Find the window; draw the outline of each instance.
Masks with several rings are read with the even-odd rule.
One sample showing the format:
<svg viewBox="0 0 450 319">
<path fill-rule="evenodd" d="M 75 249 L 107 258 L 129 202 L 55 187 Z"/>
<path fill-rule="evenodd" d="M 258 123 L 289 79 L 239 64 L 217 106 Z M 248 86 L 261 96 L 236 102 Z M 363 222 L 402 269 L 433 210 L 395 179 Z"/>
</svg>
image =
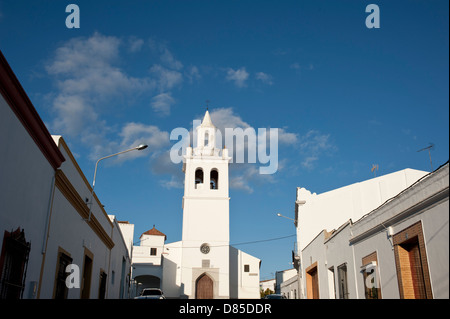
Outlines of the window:
<svg viewBox="0 0 450 319">
<path fill-rule="evenodd" d="M 209 136 L 208 132 L 205 132 L 204 141 L 204 146 L 207 147 L 209 142 Z"/>
<path fill-rule="evenodd" d="M 250 272 L 250 265 L 246 264 L 244 266 L 244 272 Z"/>
<path fill-rule="evenodd" d="M 380 283 L 378 275 L 377 260 L 377 254 L 378 253 L 374 252 L 369 255 L 361 259 L 363 264 L 362 269 L 363 279 L 365 291 L 365 299 L 381 299 L 381 292 Z"/>
<path fill-rule="evenodd" d="M 210 246 L 206 243 L 202 244 L 200 247 L 200 251 L 204 254 L 208 254 L 210 251 Z"/>
<path fill-rule="evenodd" d="M 218 189 L 218 173 L 217 169 L 212 169 L 210 173 L 210 189 Z"/>
<path fill-rule="evenodd" d="M 348 299 L 349 297 L 348 287 L 347 280 L 347 266 L 346 264 L 342 264 L 342 265 L 338 267 L 338 274 L 339 294 L 339 298 L 342 299 Z"/>
<path fill-rule="evenodd" d="M 66 283 L 66 279 L 68 275 L 68 273 L 66 273 L 66 267 L 70 264 L 72 263 L 72 258 L 66 253 L 60 251 L 58 255 L 58 261 L 56 277 L 55 283 L 55 287 L 54 298 L 57 299 L 67 299 L 68 289 Z"/>
<path fill-rule="evenodd" d="M 157 254 L 157 248 L 151 248 L 150 251 L 150 255 L 152 256 L 156 256 Z"/>
<path fill-rule="evenodd" d="M 204 177 L 203 174 L 203 170 L 201 168 L 197 168 L 195 172 L 195 187 L 197 190 L 197 185 L 199 184 L 203 184 Z"/>
<path fill-rule="evenodd" d="M 30 243 L 25 240 L 24 230 L 18 228 L 16 231 L 4 232 L 3 244 L 0 257 L 0 299 L 17 299 L 22 298 L 30 248 Z"/>
</svg>

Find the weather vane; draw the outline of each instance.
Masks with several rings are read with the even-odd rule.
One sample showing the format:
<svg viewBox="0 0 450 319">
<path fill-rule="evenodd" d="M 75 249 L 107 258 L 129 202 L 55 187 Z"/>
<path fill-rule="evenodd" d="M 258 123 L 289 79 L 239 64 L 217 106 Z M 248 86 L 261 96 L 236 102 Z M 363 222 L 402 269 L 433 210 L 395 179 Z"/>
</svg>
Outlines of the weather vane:
<svg viewBox="0 0 450 319">
<path fill-rule="evenodd" d="M 379 165 L 377 164 L 372 164 L 371 172 L 375 173 L 374 174 L 374 177 L 376 177 L 376 171 L 378 171 L 379 167 Z"/>
<path fill-rule="evenodd" d="M 210 101 L 211 100 L 206 100 L 205 103 L 206 101 L 206 105 L 207 111 L 209 106 Z"/>
</svg>

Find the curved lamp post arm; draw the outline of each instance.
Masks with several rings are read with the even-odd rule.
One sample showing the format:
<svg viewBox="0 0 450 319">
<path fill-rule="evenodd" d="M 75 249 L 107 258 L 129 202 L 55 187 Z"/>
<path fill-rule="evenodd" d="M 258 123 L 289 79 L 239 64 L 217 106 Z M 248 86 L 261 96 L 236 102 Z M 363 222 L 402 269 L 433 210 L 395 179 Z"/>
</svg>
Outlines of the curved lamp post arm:
<svg viewBox="0 0 450 319">
<path fill-rule="evenodd" d="M 123 151 L 113 154 L 98 159 L 95 165 L 94 175 L 89 204 L 89 214 L 88 218 L 83 220 L 89 222 L 91 219 L 92 211 L 93 197 L 97 170 L 99 162 L 102 160 L 115 156 L 128 152 L 136 150 L 142 150 L 148 147 L 148 145 L 144 144 L 139 145 L 139 146 Z"/>
</svg>

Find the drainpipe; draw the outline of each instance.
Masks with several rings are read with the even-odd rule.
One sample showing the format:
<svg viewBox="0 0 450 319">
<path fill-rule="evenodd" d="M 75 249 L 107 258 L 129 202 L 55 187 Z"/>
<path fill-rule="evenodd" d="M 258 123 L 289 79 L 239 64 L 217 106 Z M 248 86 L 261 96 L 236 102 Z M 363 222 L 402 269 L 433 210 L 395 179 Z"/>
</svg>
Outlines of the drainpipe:
<svg viewBox="0 0 450 319">
<path fill-rule="evenodd" d="M 354 275 L 355 285 L 354 283 L 356 294 L 356 299 L 359 299 L 358 287 L 357 282 L 357 275 L 356 273 L 358 268 L 356 268 L 356 262 L 355 257 L 354 246 L 355 245 L 351 244 L 352 250 L 352 257 L 353 261 L 354 271 L 353 270 Z M 352 237 L 353 237 L 353 234 L 352 229 L 350 232 Z"/>
<path fill-rule="evenodd" d="M 296 228 L 297 242 L 297 254 L 299 258 L 299 266 L 297 278 L 298 282 L 299 295 L 299 299 L 305 299 L 304 293 L 303 272 L 303 263 L 301 245 L 300 219 L 300 206 L 302 206 L 307 203 L 306 202 L 305 200 L 299 200 L 297 199 L 295 203 L 296 217 L 295 224 Z"/>
<path fill-rule="evenodd" d="M 49 202 L 47 212 L 45 227 L 44 232 L 42 247 L 41 253 L 44 254 L 46 253 L 46 248 L 47 246 L 49 229 L 52 209 L 53 204 L 54 194 L 56 175 L 58 170 L 56 171 L 55 171 L 53 176 L 52 178 L 50 194 Z"/>
<path fill-rule="evenodd" d="M 56 175 L 59 170 L 55 170 L 52 179 L 50 193 L 46 219 L 42 244 L 41 253 L 43 255 L 41 264 L 41 268 L 38 285 L 37 290 L 36 298 L 40 298 L 41 287 L 42 283 L 43 270 L 45 265 L 46 250 L 48 241 L 48 236 L 51 218 L 52 209 L 53 205 Z"/>
</svg>

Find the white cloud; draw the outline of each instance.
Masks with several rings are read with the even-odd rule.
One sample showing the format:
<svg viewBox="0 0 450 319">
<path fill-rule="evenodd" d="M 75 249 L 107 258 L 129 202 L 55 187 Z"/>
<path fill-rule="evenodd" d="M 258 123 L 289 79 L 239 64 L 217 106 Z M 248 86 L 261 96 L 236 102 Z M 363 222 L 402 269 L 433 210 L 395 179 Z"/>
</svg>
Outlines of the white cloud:
<svg viewBox="0 0 450 319">
<path fill-rule="evenodd" d="M 168 189 L 175 188 L 184 188 L 184 175 L 181 168 L 180 164 L 175 164 L 171 161 L 170 156 L 170 150 L 163 149 L 165 150 L 158 151 L 152 154 L 150 161 L 150 167 L 153 174 L 160 175 L 168 176 L 168 178 L 163 178 L 160 182 L 161 186 Z"/>
<path fill-rule="evenodd" d="M 299 63 L 297 62 L 296 62 L 292 64 L 291 63 L 290 68 L 295 69 L 297 70 L 301 68 Z"/>
<path fill-rule="evenodd" d="M 228 68 L 227 73 L 226 80 L 234 82 L 236 86 L 241 88 L 246 86 L 246 82 L 249 76 L 249 74 L 246 70 L 244 66 L 242 68 L 235 70 L 231 68 Z"/>
<path fill-rule="evenodd" d="M 81 37 L 71 39 L 56 49 L 55 54 L 45 67 L 49 75 L 53 76 L 55 80 L 60 93 L 89 97 L 98 100 L 111 97 L 112 95 L 133 93 L 131 92 L 150 90 L 155 87 L 155 82 L 151 79 L 147 77 L 140 78 L 132 77 L 115 65 L 120 61 L 120 49 L 121 39 L 110 36 L 104 36 L 98 33 L 94 33 L 91 37 L 87 38 Z"/>
<path fill-rule="evenodd" d="M 144 44 L 144 40 L 141 39 L 134 36 L 133 36 L 128 39 L 128 49 L 129 51 L 134 53 L 135 52 L 141 51 L 141 48 L 142 50 Z"/>
<path fill-rule="evenodd" d="M 81 37 L 71 39 L 57 49 L 51 63 L 46 66 L 48 73 L 54 75 L 66 75 L 70 73 L 72 75 L 79 75 L 93 68 L 96 69 L 110 65 L 119 55 L 119 51 L 120 39 L 112 36 L 104 36 L 98 33 L 94 33 L 91 37 L 87 38 Z"/>
<path fill-rule="evenodd" d="M 177 70 L 179 70 L 183 68 L 183 64 L 179 61 L 175 59 L 173 55 L 166 47 L 162 48 L 162 52 L 160 57 L 161 61 L 165 64 L 170 68 Z"/>
<path fill-rule="evenodd" d="M 185 72 L 185 75 L 188 80 L 188 81 L 191 85 L 195 80 L 199 80 L 201 77 L 198 67 L 194 66 L 190 66 Z"/>
<path fill-rule="evenodd" d="M 305 135 L 300 137 L 297 145 L 300 149 L 301 155 L 303 158 L 301 164 L 304 168 L 311 169 L 315 167 L 315 162 L 319 161 L 319 156 L 329 152 L 338 149 L 331 143 L 329 134 L 323 134 L 316 130 L 309 130 Z"/>
<path fill-rule="evenodd" d="M 119 135 L 122 137 L 120 145 L 122 147 L 131 147 L 136 146 L 143 143 L 148 145 L 150 149 L 160 149 L 165 146 L 169 146 L 169 133 L 165 131 L 161 131 L 157 126 L 150 125 L 146 125 L 141 123 L 129 122 L 124 125 Z"/>
<path fill-rule="evenodd" d="M 184 183 L 182 179 L 177 178 L 177 177 L 172 175 L 169 180 L 165 179 L 166 180 L 161 180 L 160 183 L 161 186 L 167 189 L 177 188 L 181 189 L 184 188 Z"/>
<path fill-rule="evenodd" d="M 233 109 L 229 107 L 230 108 L 217 108 L 210 112 L 210 115 L 214 125 L 222 131 L 226 128 L 237 128 L 235 127 L 247 128 L 251 126 L 248 123 L 242 120 L 240 116 L 234 113 Z"/>
<path fill-rule="evenodd" d="M 255 185 L 260 185 L 268 183 L 275 183 L 276 181 L 274 175 L 260 174 L 259 169 L 254 165 L 248 165 L 250 164 L 243 165 L 239 165 L 238 164 L 230 166 L 230 188 L 244 191 L 248 193 L 253 193 Z"/>
<path fill-rule="evenodd" d="M 230 188 L 246 191 L 248 193 L 253 193 L 253 188 L 249 186 L 249 181 L 242 175 L 238 175 L 231 178 L 230 179 L 230 183 L 229 181 Z"/>
<path fill-rule="evenodd" d="M 158 64 L 154 64 L 150 69 L 150 72 L 154 74 L 156 76 L 156 80 L 158 83 L 159 90 L 162 92 L 173 88 L 181 83 L 183 79 L 182 74 L 180 72 L 168 69 Z"/>
<path fill-rule="evenodd" d="M 233 158 L 233 162 L 230 166 L 230 187 L 236 189 L 242 190 L 250 193 L 254 191 L 252 186 L 265 183 L 275 183 L 275 175 L 267 174 L 260 174 L 259 167 L 259 163 L 236 163 L 235 157 L 237 152 L 238 151 L 248 155 L 248 150 L 252 148 L 256 149 L 257 145 L 251 143 L 246 139 L 242 141 L 237 140 L 233 141 L 233 145 L 226 145 L 230 153 L 233 149 L 233 154 L 229 153 Z M 241 128 L 244 130 L 252 127 L 249 123 L 244 120 L 230 108 L 218 108 L 210 112 L 211 119 L 215 126 L 219 129 L 222 134 L 222 146 L 225 142 L 225 128 Z M 278 131 L 278 140 L 279 144 L 289 145 L 293 145 L 298 142 L 298 137 L 296 133 L 288 132 L 281 127 Z M 254 127 L 256 135 L 258 133 L 258 128 Z M 267 129 L 265 134 L 269 134 L 269 129 Z M 279 164 L 278 171 L 282 168 Z"/>
<path fill-rule="evenodd" d="M 278 131 L 278 139 L 280 143 L 289 144 L 293 144 L 297 143 L 298 139 L 298 134 L 294 133 L 286 132 L 283 128 L 279 128 Z"/>
<path fill-rule="evenodd" d="M 154 126 L 135 123 L 115 124 L 108 123 L 105 119 L 109 113 L 114 112 L 114 103 L 117 98 L 124 98 L 131 99 L 138 94 L 152 94 L 158 87 L 171 88 L 181 82 L 181 76 L 178 72 L 156 67 L 153 73 L 143 77 L 133 77 L 120 67 L 119 63 L 123 58 L 124 50 L 133 51 L 142 49 L 143 42 L 136 38 L 121 39 L 113 36 L 105 36 L 95 32 L 92 36 L 74 38 L 59 46 L 45 67 L 48 74 L 53 77 L 56 85 L 55 91 L 48 95 L 52 97 L 51 104 L 54 117 L 50 124 L 50 130 L 56 134 L 68 135 L 72 139 L 76 139 L 91 150 L 89 157 L 93 159 L 128 148 L 133 147 L 141 141 L 157 150 L 169 144 L 168 133 L 160 131 Z M 155 95 L 152 105 L 155 111 L 166 114 L 170 111 L 170 105 L 174 100 L 169 93 Z M 140 152 L 129 152 L 121 158 L 131 158 L 145 154 Z"/>
<path fill-rule="evenodd" d="M 289 66 L 291 67 L 289 68 L 296 70 L 312 70 L 314 69 L 314 65 L 311 63 L 307 65 L 301 65 L 297 62 L 295 62 Z"/>
<path fill-rule="evenodd" d="M 256 79 L 262 81 L 264 84 L 271 85 L 273 84 L 272 77 L 272 76 L 263 72 L 257 72 L 255 76 Z"/>
<path fill-rule="evenodd" d="M 111 162 L 119 163 L 131 159 L 139 157 L 148 156 L 148 153 L 153 154 L 158 152 L 169 146 L 169 133 L 165 131 L 161 131 L 157 126 L 133 122 L 127 122 L 122 127 L 116 138 L 112 139 L 102 139 L 101 143 L 96 143 L 90 156 L 92 160 L 98 159 L 100 157 L 108 154 L 112 154 L 144 144 L 148 145 L 147 151 L 139 152 L 129 152 L 112 159 Z"/>
<path fill-rule="evenodd" d="M 175 102 L 174 98 L 172 97 L 170 93 L 162 93 L 152 98 L 151 107 L 152 105 L 153 110 L 161 115 L 166 116 L 170 114 L 170 109 L 171 107 Z"/>
</svg>

